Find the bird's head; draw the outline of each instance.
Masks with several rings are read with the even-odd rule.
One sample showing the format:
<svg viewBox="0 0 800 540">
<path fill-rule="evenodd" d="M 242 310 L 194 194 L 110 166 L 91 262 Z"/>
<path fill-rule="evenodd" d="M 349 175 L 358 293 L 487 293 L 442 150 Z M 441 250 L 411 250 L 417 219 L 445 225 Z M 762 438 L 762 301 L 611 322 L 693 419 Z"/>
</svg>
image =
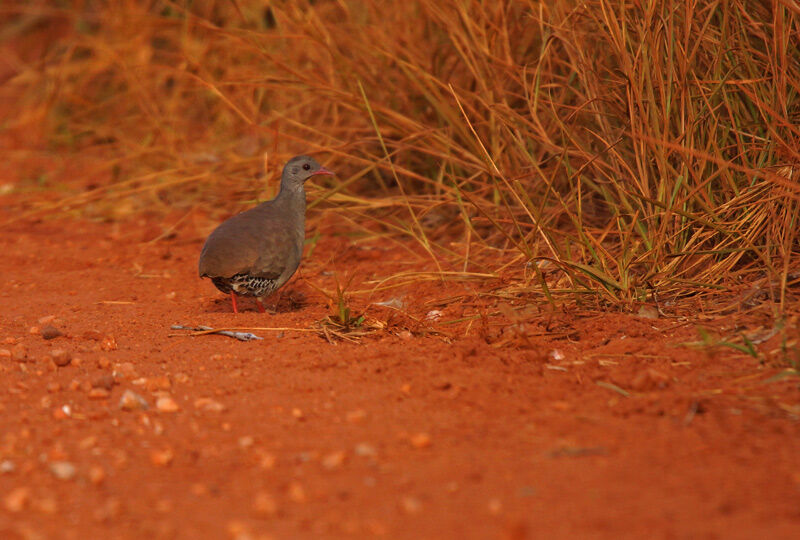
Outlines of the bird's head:
<svg viewBox="0 0 800 540">
<path fill-rule="evenodd" d="M 301 187 L 303 183 L 313 176 L 320 175 L 333 175 L 333 172 L 321 166 L 316 160 L 308 156 L 302 155 L 295 157 L 288 161 L 283 170 L 281 182 L 282 186 L 291 187 Z"/>
</svg>

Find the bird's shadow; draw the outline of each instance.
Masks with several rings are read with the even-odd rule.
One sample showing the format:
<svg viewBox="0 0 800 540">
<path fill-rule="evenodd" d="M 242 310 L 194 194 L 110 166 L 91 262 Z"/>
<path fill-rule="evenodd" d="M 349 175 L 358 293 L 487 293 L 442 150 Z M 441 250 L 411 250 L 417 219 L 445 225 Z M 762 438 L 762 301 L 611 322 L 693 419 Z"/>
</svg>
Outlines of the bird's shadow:
<svg viewBox="0 0 800 540">
<path fill-rule="evenodd" d="M 300 310 L 307 305 L 306 295 L 301 291 L 294 289 L 286 289 L 286 290 L 274 295 L 262 302 L 266 311 L 265 315 L 283 313 L 288 313 Z M 210 301 L 208 305 L 207 312 L 216 313 L 233 313 L 230 296 L 219 296 Z M 237 296 L 237 308 L 240 313 L 254 312 L 258 313 L 256 299 L 251 297 Z"/>
</svg>

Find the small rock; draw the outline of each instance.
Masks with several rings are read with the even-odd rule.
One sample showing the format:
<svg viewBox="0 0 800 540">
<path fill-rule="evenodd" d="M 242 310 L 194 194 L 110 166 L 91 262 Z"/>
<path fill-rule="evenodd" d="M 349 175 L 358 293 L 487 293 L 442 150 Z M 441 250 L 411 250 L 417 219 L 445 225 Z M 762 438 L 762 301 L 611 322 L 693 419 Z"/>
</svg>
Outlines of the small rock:
<svg viewBox="0 0 800 540">
<path fill-rule="evenodd" d="M 419 513 L 422 507 L 421 501 L 415 497 L 409 496 L 405 496 L 401 501 L 401 508 L 408 514 L 415 514 Z"/>
<path fill-rule="evenodd" d="M 60 391 L 61 389 L 61 384 L 58 382 L 55 381 L 48 383 L 46 387 L 47 391 L 51 393 L 56 393 Z"/>
<path fill-rule="evenodd" d="M 108 391 L 112 389 L 115 382 L 113 376 L 108 374 L 104 374 L 97 377 L 92 380 L 91 384 L 93 388 L 104 389 Z"/>
<path fill-rule="evenodd" d="M 637 316 L 641 318 L 652 319 L 659 319 L 659 313 L 657 307 L 647 305 L 643 305 L 639 307 L 637 312 Z"/>
<path fill-rule="evenodd" d="M 72 356 L 70 352 L 63 349 L 54 349 L 50 352 L 50 356 L 56 366 L 63 367 L 69 365 L 72 359 Z"/>
<path fill-rule="evenodd" d="M 126 362 L 122 363 L 114 364 L 113 375 L 115 379 L 135 379 L 137 375 L 134 365 L 130 362 Z"/>
<path fill-rule="evenodd" d="M 194 403 L 194 407 L 200 410 L 214 412 L 222 412 L 226 410 L 226 406 L 220 402 L 210 398 L 198 398 Z"/>
<path fill-rule="evenodd" d="M 492 498 L 488 503 L 488 508 L 489 512 L 493 515 L 497 515 L 501 513 L 502 509 L 502 504 L 500 500 L 496 498 Z"/>
<path fill-rule="evenodd" d="M 355 454 L 362 457 L 373 457 L 377 455 L 377 451 L 376 451 L 375 447 L 367 443 L 360 443 L 355 446 L 354 451 Z"/>
<path fill-rule="evenodd" d="M 331 470 L 339 468 L 342 466 L 346 458 L 346 453 L 343 451 L 335 451 L 323 457 L 322 462 L 321 460 L 322 466 L 326 469 Z"/>
<path fill-rule="evenodd" d="M 88 477 L 91 483 L 97 485 L 103 482 L 106 475 L 105 471 L 102 466 L 94 465 L 89 468 L 88 473 Z"/>
<path fill-rule="evenodd" d="M 204 496 L 209 493 L 209 489 L 207 485 L 198 482 L 192 484 L 190 489 L 193 495 L 198 496 Z"/>
<path fill-rule="evenodd" d="M 352 423 L 360 423 L 366 418 L 367 414 L 363 409 L 358 409 L 349 412 L 346 414 L 346 418 L 347 422 Z"/>
<path fill-rule="evenodd" d="M 175 401 L 172 397 L 168 396 L 159 396 L 156 402 L 156 409 L 161 412 L 166 412 L 170 413 L 179 411 L 180 409 L 179 405 Z"/>
<path fill-rule="evenodd" d="M 111 361 L 106 357 L 100 357 L 97 362 L 97 366 L 102 369 L 106 369 L 111 366 Z"/>
<path fill-rule="evenodd" d="M 74 464 L 68 462 L 62 461 L 57 462 L 50 463 L 50 469 L 55 477 L 61 480 L 69 480 L 75 477 L 77 470 Z"/>
<path fill-rule="evenodd" d="M 238 444 L 240 448 L 245 449 L 252 447 L 254 443 L 254 439 L 253 437 L 248 435 L 249 436 L 243 436 L 238 439 Z"/>
<path fill-rule="evenodd" d="M 163 375 L 149 378 L 145 381 L 145 388 L 149 391 L 153 392 L 161 390 L 169 390 L 171 387 L 171 383 L 168 377 Z"/>
<path fill-rule="evenodd" d="M 0 358 L 11 358 L 12 356 L 12 352 L 8 349 L 0 349 Z"/>
<path fill-rule="evenodd" d="M 36 335 L 40 334 L 40 327 L 36 326 L 31 326 L 28 331 L 30 335 Z"/>
<path fill-rule="evenodd" d="M 105 522 L 114 519 L 119 515 L 122 508 L 121 502 L 118 498 L 112 497 L 105 500 L 105 502 L 94 510 L 93 516 L 96 521 L 101 521 Z"/>
<path fill-rule="evenodd" d="M 123 410 L 130 411 L 143 409 L 147 409 L 149 406 L 146 400 L 138 394 L 130 390 L 126 390 L 122 395 L 119 402 L 119 408 Z"/>
<path fill-rule="evenodd" d="M 58 505 L 57 501 L 54 497 L 50 496 L 46 496 L 34 501 L 34 507 L 39 511 L 45 514 L 55 514 L 58 510 Z"/>
<path fill-rule="evenodd" d="M 55 315 L 48 315 L 46 316 L 40 317 L 37 322 L 41 325 L 43 325 L 52 324 L 55 320 L 56 319 Z"/>
<path fill-rule="evenodd" d="M 41 330 L 41 335 L 44 340 L 50 340 L 62 336 L 63 334 L 59 329 L 51 325 L 45 325 Z"/>
<path fill-rule="evenodd" d="M 276 515 L 278 511 L 277 504 L 273 496 L 266 492 L 260 491 L 255 496 L 253 500 L 253 508 L 254 512 L 262 516 L 271 517 Z"/>
<path fill-rule="evenodd" d="M 0 464 L 0 474 L 6 474 L 14 472 L 16 470 L 16 466 L 14 462 L 10 460 L 3 460 Z"/>
<path fill-rule="evenodd" d="M 112 336 L 105 336 L 102 340 L 100 344 L 100 348 L 105 351 L 112 351 L 117 349 L 117 344 L 115 338 Z"/>
<path fill-rule="evenodd" d="M 31 492 L 28 487 L 17 487 L 10 491 L 3 499 L 4 506 L 9 512 L 18 513 L 26 507 L 30 499 Z"/>
<path fill-rule="evenodd" d="M 430 436 L 426 433 L 418 433 L 410 436 L 410 442 L 413 447 L 419 449 L 429 447 L 431 444 L 431 440 Z"/>
<path fill-rule="evenodd" d="M 430 310 L 426 315 L 425 320 L 435 321 L 433 322 L 437 321 L 442 318 L 443 312 L 439 310 Z"/>
<path fill-rule="evenodd" d="M 261 449 L 258 453 L 259 461 L 259 465 L 262 469 L 267 470 L 272 470 L 275 466 L 277 459 L 275 455 Z"/>
<path fill-rule="evenodd" d="M 299 503 L 303 503 L 307 500 L 305 491 L 304 487 L 300 483 L 296 481 L 292 481 L 288 487 L 288 495 L 290 499 L 294 502 Z"/>
<path fill-rule="evenodd" d="M 27 349 L 24 344 L 20 343 L 13 347 L 11 351 L 12 357 L 15 361 L 21 362 L 25 361 L 27 357 Z"/>
<path fill-rule="evenodd" d="M 104 336 L 101 332 L 92 330 L 88 330 L 83 333 L 82 336 L 85 340 L 100 341 L 102 340 Z"/>
<path fill-rule="evenodd" d="M 160 466 L 167 466 L 173 461 L 174 457 L 174 451 L 170 448 L 166 448 L 162 450 L 152 450 L 150 453 L 150 459 L 153 465 Z"/>
<path fill-rule="evenodd" d="M 104 388 L 92 388 L 88 393 L 88 397 L 95 400 L 106 399 L 110 397 L 110 391 Z"/>
<path fill-rule="evenodd" d="M 293 408 L 291 412 L 292 416 L 298 420 L 303 420 L 304 418 L 304 414 L 302 410 L 298 408 Z"/>
</svg>

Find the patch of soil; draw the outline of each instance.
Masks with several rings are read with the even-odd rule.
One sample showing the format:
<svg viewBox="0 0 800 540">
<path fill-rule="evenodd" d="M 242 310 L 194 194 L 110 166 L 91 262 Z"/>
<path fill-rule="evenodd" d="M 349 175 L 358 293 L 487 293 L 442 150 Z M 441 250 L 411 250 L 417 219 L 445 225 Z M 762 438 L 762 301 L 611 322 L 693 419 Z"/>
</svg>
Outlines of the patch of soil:
<svg viewBox="0 0 800 540">
<path fill-rule="evenodd" d="M 100 224 L 78 221 L 13 222 L 0 232 L 0 378 L 0 538 L 295 538 L 299 537 L 476 538 L 797 538 L 800 533 L 800 395 L 797 376 L 770 380 L 784 369 L 726 348 L 689 348 L 678 344 L 699 340 L 695 323 L 685 320 L 535 307 L 520 322 L 488 313 L 490 304 L 438 301 L 474 291 L 475 283 L 424 281 L 398 288 L 378 288 L 370 279 L 422 266 L 410 255 L 417 247 L 358 244 L 324 234 L 280 299 L 275 314 L 259 314 L 246 299 L 243 312 L 234 316 L 227 298 L 196 276 L 196 259 L 211 222 L 198 218 L 167 232 L 155 221 Z M 373 332 L 353 343 L 319 333 L 317 323 L 333 311 L 325 293 L 346 280 L 353 275 L 352 296 L 352 310 L 364 310 Z M 265 339 L 245 342 L 218 335 L 188 336 L 171 325 L 246 328 Z M 703 325 L 732 328 L 741 322 L 730 316 Z"/>
</svg>

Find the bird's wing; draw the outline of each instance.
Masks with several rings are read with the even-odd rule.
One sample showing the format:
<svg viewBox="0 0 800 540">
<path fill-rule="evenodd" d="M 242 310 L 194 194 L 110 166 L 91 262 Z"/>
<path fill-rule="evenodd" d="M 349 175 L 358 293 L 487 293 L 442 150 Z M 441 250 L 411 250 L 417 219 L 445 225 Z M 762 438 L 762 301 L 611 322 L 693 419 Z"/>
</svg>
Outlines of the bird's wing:
<svg viewBox="0 0 800 540">
<path fill-rule="evenodd" d="M 199 273 L 201 277 L 231 277 L 236 274 L 248 272 L 260 256 L 260 251 L 263 234 L 247 211 L 231 218 L 223 223 L 213 231 L 204 244 L 199 261 Z"/>
</svg>

